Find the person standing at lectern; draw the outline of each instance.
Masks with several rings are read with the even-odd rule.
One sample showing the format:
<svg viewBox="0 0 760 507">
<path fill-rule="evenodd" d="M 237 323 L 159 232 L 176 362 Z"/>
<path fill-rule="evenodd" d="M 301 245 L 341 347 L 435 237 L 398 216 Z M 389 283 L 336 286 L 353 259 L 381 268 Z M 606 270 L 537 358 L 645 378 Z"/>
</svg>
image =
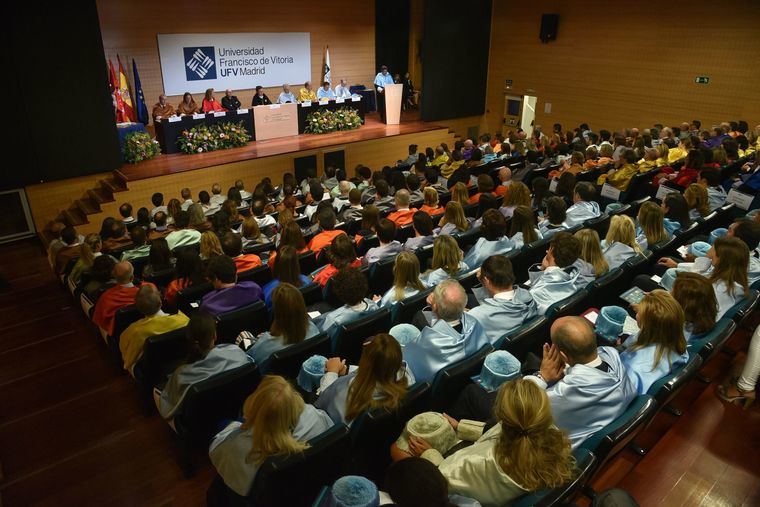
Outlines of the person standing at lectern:
<svg viewBox="0 0 760 507">
<path fill-rule="evenodd" d="M 299 89 L 298 100 L 299 102 L 310 101 L 316 101 L 317 99 L 316 95 L 312 88 L 310 81 L 305 81 L 303 88 Z"/>
<path fill-rule="evenodd" d="M 225 110 L 220 103 L 216 100 L 213 94 L 215 89 L 210 88 L 206 90 L 204 98 L 202 102 L 202 110 L 204 113 L 217 112 L 221 112 Z"/>
<path fill-rule="evenodd" d="M 347 83 L 346 79 L 340 79 L 339 83 L 334 90 L 336 98 L 342 98 L 346 99 L 351 98 L 352 94 L 351 94 L 349 85 Z"/>
<path fill-rule="evenodd" d="M 182 102 L 178 105 L 177 110 L 177 114 L 182 115 L 190 115 L 198 113 L 199 109 L 191 94 L 185 91 Z"/>
<path fill-rule="evenodd" d="M 295 96 L 290 90 L 289 83 L 284 83 L 282 87 L 283 91 L 279 95 L 277 101 L 278 104 L 291 103 L 296 103 L 297 101 Z"/>
<path fill-rule="evenodd" d="M 241 105 L 241 103 L 236 96 L 232 95 L 232 90 L 228 89 L 225 92 L 225 96 L 221 99 L 221 103 L 224 108 L 228 111 L 235 111 L 239 109 Z"/>
<path fill-rule="evenodd" d="M 335 93 L 330 87 L 330 83 L 325 80 L 320 88 L 317 93 L 317 99 L 322 100 L 326 99 L 329 100 L 335 100 Z"/>
<path fill-rule="evenodd" d="M 252 100 L 252 106 L 268 105 L 272 104 L 271 100 L 268 97 L 264 92 L 262 86 L 256 86 L 256 93 Z"/>
<path fill-rule="evenodd" d="M 389 74 L 387 66 L 383 65 L 380 72 L 376 76 L 374 82 L 377 98 L 377 106 L 380 113 L 381 119 L 384 123 L 386 121 L 385 112 L 385 86 L 389 84 L 394 84 L 393 77 Z"/>
<path fill-rule="evenodd" d="M 159 97 L 159 101 L 153 106 L 152 115 L 154 122 L 160 121 L 161 119 L 170 117 L 175 115 L 175 108 L 171 105 L 167 103 L 165 94 L 161 94 Z"/>
</svg>

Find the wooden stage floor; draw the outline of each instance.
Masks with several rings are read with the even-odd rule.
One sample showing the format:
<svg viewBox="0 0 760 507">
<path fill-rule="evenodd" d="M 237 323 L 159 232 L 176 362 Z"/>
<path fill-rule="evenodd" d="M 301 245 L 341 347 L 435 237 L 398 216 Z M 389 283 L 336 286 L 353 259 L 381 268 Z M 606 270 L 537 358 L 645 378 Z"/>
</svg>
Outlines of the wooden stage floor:
<svg viewBox="0 0 760 507">
<path fill-rule="evenodd" d="M 261 141 L 252 141 L 243 147 L 200 154 L 189 155 L 180 153 L 159 156 L 154 159 L 136 164 L 125 164 L 118 170 L 127 182 L 188 171 L 235 162 L 321 148 L 406 134 L 410 134 L 446 128 L 438 124 L 420 121 L 418 111 L 403 113 L 400 125 L 387 125 L 381 122 L 378 113 L 368 113 L 365 118 L 365 124 L 357 130 L 318 135 L 314 134 L 305 134 Z"/>
</svg>

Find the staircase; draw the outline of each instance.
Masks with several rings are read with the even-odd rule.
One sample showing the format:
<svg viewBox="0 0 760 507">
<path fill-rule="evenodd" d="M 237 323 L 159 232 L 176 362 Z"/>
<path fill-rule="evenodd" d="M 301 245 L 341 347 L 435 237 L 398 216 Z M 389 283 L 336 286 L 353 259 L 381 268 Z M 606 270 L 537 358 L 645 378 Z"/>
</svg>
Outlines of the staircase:
<svg viewBox="0 0 760 507">
<path fill-rule="evenodd" d="M 101 204 L 115 201 L 114 194 L 128 190 L 125 176 L 118 170 L 113 170 L 110 176 L 98 181 L 98 186 L 87 190 L 84 196 L 78 199 L 67 209 L 61 211 L 54 221 L 49 222 L 46 226 L 38 235 L 45 248 L 57 236 L 52 230 L 53 223 L 58 222 L 75 227 L 89 223 L 88 215 L 96 214 L 101 212 Z"/>
</svg>

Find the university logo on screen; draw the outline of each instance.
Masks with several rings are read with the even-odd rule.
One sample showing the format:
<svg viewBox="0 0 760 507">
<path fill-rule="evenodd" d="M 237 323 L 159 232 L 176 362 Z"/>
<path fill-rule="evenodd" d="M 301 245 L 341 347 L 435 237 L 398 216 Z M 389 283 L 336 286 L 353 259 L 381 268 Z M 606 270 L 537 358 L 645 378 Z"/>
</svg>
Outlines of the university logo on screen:
<svg viewBox="0 0 760 507">
<path fill-rule="evenodd" d="M 186 77 L 188 81 L 207 80 L 212 80 L 217 78 L 217 74 L 214 57 L 215 48 L 211 46 L 204 47 L 183 47 Z"/>
</svg>

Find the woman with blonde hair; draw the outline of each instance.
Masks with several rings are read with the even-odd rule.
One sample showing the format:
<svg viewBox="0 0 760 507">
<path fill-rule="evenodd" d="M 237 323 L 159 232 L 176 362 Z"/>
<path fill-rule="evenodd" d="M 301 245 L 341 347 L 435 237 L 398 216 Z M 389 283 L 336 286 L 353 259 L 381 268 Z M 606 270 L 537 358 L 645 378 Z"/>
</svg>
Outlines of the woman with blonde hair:
<svg viewBox="0 0 760 507">
<path fill-rule="evenodd" d="M 241 226 L 240 232 L 242 243 L 244 249 L 251 246 L 269 243 L 268 237 L 261 233 L 258 222 L 253 215 L 246 217 Z"/>
<path fill-rule="evenodd" d="M 363 347 L 358 366 L 347 366 L 345 361 L 335 357 L 329 359 L 325 366 L 326 373 L 320 381 L 319 396 L 314 404 L 316 408 L 326 411 L 334 422 L 350 424 L 367 409 L 384 408 L 391 411 L 396 409 L 407 392 L 407 388 L 415 383 L 414 376 L 403 360 L 401 348 L 397 340 L 387 333 L 381 333 L 372 337 L 371 341 Z"/>
<path fill-rule="evenodd" d="M 637 307 L 636 316 L 639 332 L 632 335 L 623 343 L 624 350 L 620 355 L 621 362 L 625 365 L 626 374 L 636 388 L 639 395 L 645 394 L 653 384 L 673 371 L 673 369 L 687 362 L 689 357 L 684 331 L 685 318 L 683 309 L 673 296 L 665 290 L 657 289 L 646 294 Z"/>
<path fill-rule="evenodd" d="M 529 206 L 520 206 L 515 207 L 511 218 L 509 234 L 508 235 L 517 249 L 522 248 L 524 245 L 529 244 L 542 238 L 540 231 L 536 228 L 535 217 L 533 211 Z"/>
<path fill-rule="evenodd" d="M 718 237 L 706 255 L 711 261 L 713 269 L 708 279 L 712 283 L 718 303 L 718 314 L 715 318 L 720 319 L 732 307 L 746 297 L 749 292 L 748 274 L 749 250 L 745 242 L 735 237 Z"/>
<path fill-rule="evenodd" d="M 703 218 L 710 214 L 710 208 L 708 195 L 706 187 L 697 183 L 691 183 L 686 189 L 683 194 L 689 209 L 689 215 L 692 220 Z"/>
<path fill-rule="evenodd" d="M 174 198 L 168 202 L 167 207 L 167 224 L 171 225 L 175 222 L 175 218 L 180 211 L 182 212 L 181 203 L 178 199 Z"/>
<path fill-rule="evenodd" d="M 673 296 L 683 309 L 685 321 L 684 328 L 684 334 L 687 342 L 696 336 L 703 336 L 715 327 L 718 310 L 718 305 L 714 290 L 708 279 L 699 274 L 683 271 L 679 271 L 676 276 L 671 292 Z"/>
<path fill-rule="evenodd" d="M 451 202 L 455 202 L 459 203 L 463 207 L 469 204 L 469 192 L 467 187 L 463 182 L 458 182 L 452 187 L 451 192 Z"/>
<path fill-rule="evenodd" d="M 557 488 L 573 478 L 575 462 L 571 452 L 571 445 L 566 433 L 555 426 L 551 405 L 546 391 L 530 380 L 518 379 L 503 384 L 498 390 L 494 407 L 494 416 L 498 423 L 483 433 L 486 423 L 464 420 L 458 421 L 446 416 L 460 440 L 474 440 L 474 444 L 457 451 L 445 458 L 422 438 L 409 437 L 410 454 L 422 457 L 437 465 L 449 484 L 449 491 L 477 501 L 486 506 L 502 506 L 527 493 L 546 488 Z"/>
<path fill-rule="evenodd" d="M 469 221 L 466 217 L 462 206 L 460 203 L 452 200 L 445 207 L 444 215 L 441 220 L 438 228 L 434 231 L 436 235 L 448 235 L 459 232 L 463 232 L 469 229 L 471 225 Z"/>
<path fill-rule="evenodd" d="M 307 448 L 309 440 L 323 433 L 333 426 L 333 422 L 325 412 L 306 404 L 298 393 L 282 376 L 266 376 L 261 382 L 255 392 L 248 397 L 243 406 L 244 423 L 233 422 L 215 436 L 210 446 L 209 455 L 214 466 L 226 485 L 240 496 L 248 495 L 259 467 L 267 458 L 277 455 L 298 453 Z"/>
<path fill-rule="evenodd" d="M 200 241 L 200 256 L 203 261 L 208 262 L 211 258 L 223 254 L 221 244 L 217 235 L 211 231 L 202 233 Z"/>
<path fill-rule="evenodd" d="M 442 281 L 454 277 L 467 271 L 469 268 L 463 261 L 463 253 L 454 238 L 448 235 L 437 236 L 434 242 L 432 262 L 431 269 L 427 271 L 421 276 L 421 280 L 425 287 L 433 287 L 437 285 Z"/>
<path fill-rule="evenodd" d="M 424 204 L 420 207 L 420 211 L 422 211 L 432 216 L 435 215 L 440 214 L 441 208 L 439 201 L 439 196 L 437 191 L 432 187 L 426 187 L 423 192 Z"/>
<path fill-rule="evenodd" d="M 531 207 L 532 201 L 530 190 L 523 182 L 513 182 L 509 187 L 509 190 L 503 200 L 502 206 L 499 210 L 507 219 L 511 218 L 516 207 L 521 206 Z"/>
<path fill-rule="evenodd" d="M 426 289 L 420 280 L 420 266 L 418 257 L 410 252 L 405 251 L 399 254 L 396 258 L 393 270 L 394 278 L 393 285 L 381 298 L 379 304 L 382 307 L 392 305 L 403 299 L 413 296 Z"/>
<path fill-rule="evenodd" d="M 609 229 L 605 238 L 602 242 L 601 247 L 605 258 L 611 270 L 621 266 L 625 261 L 634 256 L 643 253 L 636 239 L 635 226 L 633 220 L 626 215 L 614 215 L 611 220 Z"/>
<path fill-rule="evenodd" d="M 650 249 L 648 247 L 656 248 L 670 239 L 670 236 L 664 226 L 664 213 L 661 207 L 651 201 L 647 201 L 642 204 L 639 210 L 637 217 L 638 224 L 636 228 L 636 240 L 642 250 Z"/>
<path fill-rule="evenodd" d="M 80 256 L 69 274 L 68 278 L 70 286 L 76 286 L 79 282 L 84 272 L 92 267 L 96 257 L 102 255 L 101 251 L 103 246 L 102 240 L 99 234 L 95 233 L 91 233 L 86 236 L 84 241 L 80 247 Z"/>
<path fill-rule="evenodd" d="M 664 143 L 660 143 L 656 148 L 657 153 L 657 158 L 655 162 L 655 166 L 659 168 L 660 167 L 664 167 L 669 165 L 668 158 L 669 153 L 669 149 L 668 145 Z"/>
<path fill-rule="evenodd" d="M 609 271 L 609 265 L 602 252 L 598 233 L 592 229 L 583 229 L 573 234 L 581 242 L 581 252 L 579 257 L 579 261 L 586 265 L 587 269 L 582 269 L 581 272 L 587 272 L 593 278 L 601 277 Z"/>
</svg>

